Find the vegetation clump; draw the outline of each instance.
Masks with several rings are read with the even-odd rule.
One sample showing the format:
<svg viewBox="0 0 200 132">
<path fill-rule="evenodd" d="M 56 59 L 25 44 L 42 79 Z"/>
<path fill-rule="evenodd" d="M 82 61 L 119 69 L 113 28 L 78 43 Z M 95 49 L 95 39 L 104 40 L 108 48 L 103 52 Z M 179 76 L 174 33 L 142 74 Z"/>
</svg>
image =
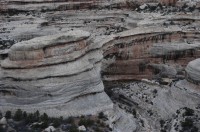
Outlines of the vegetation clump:
<svg viewBox="0 0 200 132">
<path fill-rule="evenodd" d="M 102 111 L 98 116 L 92 116 L 90 115 L 86 116 L 74 117 L 70 117 L 65 119 L 62 117 L 51 117 L 44 113 L 41 114 L 38 110 L 36 112 L 32 113 L 28 113 L 25 111 L 20 110 L 22 109 L 17 109 L 17 110 L 12 116 L 12 112 L 11 111 L 7 111 L 3 116 L 0 111 L 1 119 L 4 115 L 6 118 L 7 119 L 13 119 L 8 121 L 7 127 L 3 128 L 0 124 L 0 132 L 4 132 L 8 131 L 6 129 L 10 127 L 17 131 L 23 132 L 34 131 L 38 131 L 36 132 L 42 131 L 48 127 L 48 126 L 52 126 L 58 130 L 59 131 L 78 132 L 79 132 L 78 127 L 80 126 L 84 126 L 87 130 L 96 131 L 94 130 L 102 131 L 106 131 L 108 132 L 112 130 L 112 129 L 108 127 L 104 121 L 107 120 L 106 114 L 105 116 Z"/>
</svg>

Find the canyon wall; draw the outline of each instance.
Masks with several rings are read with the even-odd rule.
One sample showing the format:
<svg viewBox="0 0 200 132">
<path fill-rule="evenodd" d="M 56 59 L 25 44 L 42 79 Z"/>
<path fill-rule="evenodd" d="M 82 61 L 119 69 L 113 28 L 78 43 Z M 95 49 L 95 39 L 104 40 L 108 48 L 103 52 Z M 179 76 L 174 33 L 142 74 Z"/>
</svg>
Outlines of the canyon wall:
<svg viewBox="0 0 200 132">
<path fill-rule="evenodd" d="M 153 79 L 155 75 L 161 72 L 165 72 L 168 70 L 165 67 L 171 68 L 178 71 L 178 67 L 183 69 L 190 61 L 200 56 L 200 52 L 199 51 L 200 45 L 198 41 L 199 37 L 199 32 L 183 32 L 180 28 L 171 26 L 166 28 L 162 27 L 151 27 L 143 28 L 141 27 L 136 29 L 123 32 L 118 35 L 112 40 L 107 43 L 103 46 L 104 54 L 104 59 L 107 59 L 109 62 L 113 57 L 115 60 L 113 63 L 103 70 L 103 76 L 105 80 L 140 80 L 144 78 Z M 169 73 L 162 76 L 169 77 L 174 77 L 179 74 L 177 72 L 173 73 Z M 188 42 L 190 39 L 190 43 Z"/>
<path fill-rule="evenodd" d="M 39 110 L 53 116 L 63 116 L 65 117 L 89 114 L 93 114 L 114 108 L 111 101 L 104 91 L 104 87 L 100 75 L 100 70 L 102 55 L 98 49 L 99 47 L 97 43 L 94 44 L 92 39 L 90 37 L 90 33 L 83 31 L 77 30 L 55 35 L 40 37 L 28 41 L 24 41 L 16 44 L 11 47 L 8 53 L 8 57 L 2 61 L 0 74 L 1 78 L 0 84 L 1 86 L 0 92 L 1 108 L 2 111 L 7 110 L 12 110 L 20 108 L 27 111 L 33 111 Z"/>
<path fill-rule="evenodd" d="M 113 105 L 108 96 L 105 94 L 102 79 L 108 81 L 121 80 L 140 80 L 144 78 L 152 79 L 156 76 L 156 72 L 166 72 L 165 76 L 173 78 L 178 75 L 178 68 L 183 70 L 187 63 L 200 55 L 199 51 L 200 45 L 198 41 L 199 37 L 199 32 L 186 32 L 174 25 L 169 27 L 153 27 L 137 28 L 133 30 L 129 30 L 113 35 L 93 38 L 89 32 L 78 30 L 71 31 L 54 35 L 39 37 L 26 41 L 20 42 L 14 45 L 9 49 L 7 57 L 1 62 L 0 82 L 1 88 L 1 108 L 6 110 L 20 108 L 29 111 L 33 111 L 38 109 L 53 116 L 74 116 L 82 114 L 92 114 L 107 110 L 112 109 Z M 186 41 L 190 39 L 190 44 Z"/>
<path fill-rule="evenodd" d="M 50 0 L 7 0 L 1 3 L 3 13 L 0 14 L 0 33 L 0 57 L 1 61 L 0 74 L 0 107 L 2 111 L 13 110 L 20 108 L 27 111 L 32 111 L 39 110 L 53 116 L 75 116 L 85 114 L 95 114 L 99 112 L 113 109 L 113 104 L 110 99 L 104 91 L 103 81 L 130 81 L 135 80 L 140 81 L 143 79 L 178 78 L 185 79 L 185 68 L 188 63 L 200 56 L 200 45 L 199 41 L 200 29 L 200 21 L 198 9 L 194 7 L 194 11 L 187 10 L 183 12 L 178 7 L 170 7 L 158 5 L 160 3 L 167 5 L 176 2 L 171 0 L 167 1 L 147 0 L 142 1 L 132 0 L 126 1 L 112 0 L 114 1 L 90 0 L 85 1 L 77 0 L 60 0 L 56 1 Z M 186 70 L 187 80 L 190 74 L 196 71 L 190 63 Z M 140 5 L 145 6 L 144 10 Z"/>
<path fill-rule="evenodd" d="M 22 12 L 33 11 L 43 11 L 41 12 L 49 11 L 53 11 L 72 10 L 88 9 L 103 8 L 137 8 L 138 6 L 143 4 L 160 3 L 164 5 L 175 5 L 177 1 L 178 0 L 124 0 L 121 1 L 117 0 L 83 0 L 85 1 L 79 0 L 39 0 L 35 1 L 31 0 L 5 0 L 0 2 L 0 11 L 7 11 L 12 12 L 12 10 L 14 14 L 14 11 Z"/>
</svg>

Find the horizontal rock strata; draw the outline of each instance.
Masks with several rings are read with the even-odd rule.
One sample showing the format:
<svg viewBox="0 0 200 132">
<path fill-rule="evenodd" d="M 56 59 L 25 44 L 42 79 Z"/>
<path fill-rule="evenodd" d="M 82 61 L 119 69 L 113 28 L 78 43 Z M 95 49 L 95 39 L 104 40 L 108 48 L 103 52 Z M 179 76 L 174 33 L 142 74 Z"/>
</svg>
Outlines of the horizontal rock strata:
<svg viewBox="0 0 200 132">
<path fill-rule="evenodd" d="M 170 78 L 184 78 L 186 64 L 200 56 L 200 46 L 199 42 L 200 21 L 198 5 L 198 1 L 193 1 L 197 4 L 196 8 L 186 3 L 188 1 L 164 0 L 105 0 L 47 0 L 7 0 L 0 2 L 0 49 L 5 50 L 0 52 L 0 108 L 2 111 L 20 109 L 31 111 L 39 110 L 53 116 L 75 116 L 85 114 L 94 114 L 101 111 L 109 110 L 113 109 L 113 104 L 105 93 L 102 80 L 109 81 L 114 81 L 150 79 L 156 79 L 165 77 Z M 116 123 L 117 129 L 129 131 L 137 129 L 131 118 L 122 119 L 120 116 L 116 118 L 120 124 Z M 187 79 L 197 83 L 198 80 L 197 70 L 189 64 L 186 69 Z M 172 7 L 163 6 L 160 4 L 167 5 L 177 5 Z"/>
<path fill-rule="evenodd" d="M 103 69 L 103 76 L 105 80 L 140 80 L 143 78 L 147 78 L 152 79 L 156 73 L 155 74 L 155 69 L 154 64 L 158 64 L 160 65 L 163 63 L 167 65 L 174 65 L 174 63 L 183 67 L 185 67 L 188 62 L 194 59 L 200 55 L 199 48 L 200 48 L 198 32 L 196 33 L 182 31 L 180 28 L 174 27 L 163 28 L 165 27 L 159 27 L 135 28 L 134 30 L 130 30 L 120 33 L 112 38 L 107 42 L 103 46 L 104 59 L 109 61 L 103 61 L 108 64 L 113 59 L 115 60 L 112 64 Z"/>
<path fill-rule="evenodd" d="M 72 10 L 86 9 L 103 8 L 136 8 L 139 6 L 137 5 L 148 4 L 152 5 L 151 4 L 155 5 L 159 3 L 163 5 L 176 5 L 176 4 L 178 0 L 141 0 L 143 1 L 137 0 L 123 0 L 125 1 L 113 0 L 109 1 L 109 0 L 85 0 L 84 1 L 80 0 L 38 0 L 35 1 L 31 0 L 5 0 L 0 3 L 2 7 L 3 11 L 17 11 L 21 12 L 34 11 L 53 11 Z M 179 6 L 180 5 L 184 2 L 179 2 Z M 22 7 L 23 5 L 23 9 Z"/>
<path fill-rule="evenodd" d="M 28 111 L 32 111 L 39 110 L 47 113 L 53 116 L 76 116 L 82 114 L 94 114 L 103 110 L 112 109 L 113 104 L 105 93 L 103 84 L 100 75 L 100 68 L 101 64 L 99 63 L 103 56 L 98 50 L 94 50 L 99 46 L 94 46 L 90 37 L 90 33 L 78 30 L 76 31 L 71 31 L 64 34 L 60 34 L 36 38 L 31 40 L 18 43 L 12 46 L 8 52 L 8 58 L 2 61 L 2 68 L 0 73 L 1 79 L 0 83 L 1 105 L 2 110 L 21 108 Z"/>
<path fill-rule="evenodd" d="M 66 115 L 78 115 L 81 113 L 93 113 L 107 109 L 112 108 L 112 104 L 109 98 L 104 92 L 104 88 L 100 73 L 102 73 L 103 79 L 108 81 L 113 80 L 139 80 L 143 78 L 153 78 L 155 73 L 152 69 L 164 69 L 163 74 L 171 76 L 171 77 L 176 76 L 177 72 L 173 68 L 173 66 L 167 66 L 165 63 L 169 64 L 175 62 L 183 66 L 184 66 L 185 62 L 188 62 L 199 55 L 198 51 L 194 51 L 199 48 L 198 37 L 199 33 L 186 32 L 175 26 L 170 27 L 159 27 L 137 28 L 133 30 L 128 30 L 115 35 L 93 38 L 89 32 L 78 30 L 71 31 L 64 33 L 36 38 L 26 41 L 19 42 L 11 47 L 8 51 L 8 57 L 1 62 L 1 83 L 2 105 L 1 105 L 4 110 L 12 107 L 18 108 L 19 107 L 26 110 L 34 109 L 40 109 L 49 113 L 54 112 Z M 89 100 L 93 100 L 93 102 L 87 101 L 85 103 L 86 106 L 91 104 L 92 108 L 88 111 L 81 105 L 78 102 L 84 103 L 85 98 Z M 188 39 L 193 40 L 193 41 L 189 43 L 183 41 L 186 35 Z M 74 103 L 73 107 L 68 107 L 73 101 Z M 72 109 L 77 109 L 77 111 L 72 111 Z"/>
</svg>

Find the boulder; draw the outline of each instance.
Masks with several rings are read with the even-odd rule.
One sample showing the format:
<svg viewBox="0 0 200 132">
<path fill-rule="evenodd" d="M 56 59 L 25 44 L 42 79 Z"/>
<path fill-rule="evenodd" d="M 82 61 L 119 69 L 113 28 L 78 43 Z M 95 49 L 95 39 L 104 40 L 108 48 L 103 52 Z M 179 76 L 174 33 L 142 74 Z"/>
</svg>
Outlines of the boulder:
<svg viewBox="0 0 200 132">
<path fill-rule="evenodd" d="M 3 117 L 0 121 L 0 125 L 7 125 L 7 121 L 5 117 Z"/>
<path fill-rule="evenodd" d="M 80 127 L 79 125 L 78 130 L 81 131 L 85 132 L 86 130 L 85 126 L 83 125 L 81 126 Z"/>
<path fill-rule="evenodd" d="M 146 4 L 144 4 L 139 7 L 142 11 L 143 10 L 149 6 Z"/>
<path fill-rule="evenodd" d="M 52 126 L 49 126 L 49 127 L 45 129 L 45 132 L 53 132 L 57 130 Z"/>
<path fill-rule="evenodd" d="M 200 82 L 200 59 L 198 59 L 200 58 L 196 59 L 190 62 L 189 63 L 186 68 L 185 71 L 186 69 L 186 76 L 188 80 L 197 84 L 199 84 Z"/>
</svg>

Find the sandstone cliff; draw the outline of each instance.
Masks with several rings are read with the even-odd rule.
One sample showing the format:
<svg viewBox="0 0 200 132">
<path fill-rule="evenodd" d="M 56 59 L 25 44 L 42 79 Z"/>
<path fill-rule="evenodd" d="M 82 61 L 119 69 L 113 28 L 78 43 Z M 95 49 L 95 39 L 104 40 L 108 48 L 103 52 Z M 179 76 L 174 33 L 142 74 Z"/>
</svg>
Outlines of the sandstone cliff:
<svg viewBox="0 0 200 132">
<path fill-rule="evenodd" d="M 99 61 L 101 60 L 102 56 L 96 48 L 98 48 L 98 44 L 94 45 L 90 37 L 90 33 L 78 30 L 60 34 L 36 38 L 28 41 L 24 41 L 13 45 L 8 53 L 8 58 L 2 61 L 1 78 L 1 103 L 1 109 L 13 109 L 20 108 L 29 111 L 39 110 L 47 113 L 53 116 L 74 116 L 82 114 L 92 114 L 109 109 L 112 109 L 113 105 L 108 96 L 104 92 L 104 87 L 100 75 L 100 65 Z"/>
<path fill-rule="evenodd" d="M 79 0 L 39 0 L 35 1 L 31 0 L 7 0 L 1 2 L 0 29 L 0 111 L 13 110 L 20 108 L 27 111 L 33 111 L 40 110 L 42 114 L 44 111 L 51 116 L 75 116 L 93 114 L 103 111 L 109 115 L 109 123 L 112 127 L 114 131 L 120 132 L 124 130 L 126 132 L 139 131 L 150 131 L 154 132 L 160 130 L 159 121 L 162 118 L 171 120 L 175 111 L 187 105 L 195 109 L 198 104 L 199 94 L 197 82 L 199 82 L 199 69 L 200 43 L 200 18 L 198 5 L 198 1 L 194 1 L 198 6 L 192 6 L 193 2 L 168 0 L 123 0 L 109 0 L 105 1 L 99 0 L 87 0 L 83 1 Z M 151 84 L 142 83 L 130 84 L 129 91 L 120 86 L 112 90 L 124 94 L 112 102 L 108 96 L 104 91 L 110 88 L 103 84 L 110 83 L 114 86 L 115 82 L 126 81 L 143 81 Z M 126 103 L 140 112 L 135 119 L 132 112 L 126 109 L 130 106 L 122 107 Z M 170 86 L 164 86 L 157 83 L 161 79 L 174 80 L 175 82 L 171 81 Z M 156 114 L 151 116 L 150 108 Z M 168 7 L 162 5 L 174 5 Z M 151 82 L 146 79 L 155 80 Z M 154 88 L 159 91 L 155 93 Z M 123 100 L 123 104 L 118 100 Z M 172 122 L 167 123 L 170 126 Z"/>
</svg>

